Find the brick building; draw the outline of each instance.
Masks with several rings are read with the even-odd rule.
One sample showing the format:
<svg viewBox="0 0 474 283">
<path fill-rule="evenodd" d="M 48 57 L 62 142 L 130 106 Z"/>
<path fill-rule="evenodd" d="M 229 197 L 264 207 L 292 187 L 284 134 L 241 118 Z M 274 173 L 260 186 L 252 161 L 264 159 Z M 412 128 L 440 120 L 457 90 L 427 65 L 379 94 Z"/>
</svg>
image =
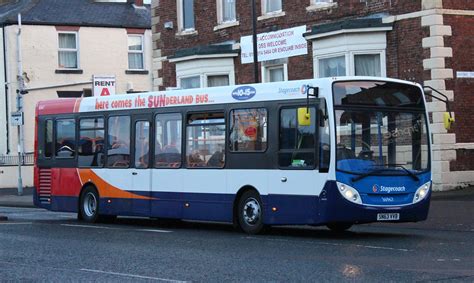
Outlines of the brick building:
<svg viewBox="0 0 474 283">
<path fill-rule="evenodd" d="M 474 1 L 468 0 L 256 0 L 257 12 L 257 33 L 260 34 L 304 26 L 307 48 L 302 55 L 259 62 L 260 81 L 292 80 L 326 76 L 361 75 L 385 76 L 413 81 L 436 88 L 449 97 L 456 119 L 455 126 L 447 132 L 443 126 L 443 113 L 446 109 L 444 104 L 436 101 L 428 103 L 433 137 L 433 166 L 435 189 L 443 190 L 474 183 L 474 86 Z M 252 35 L 252 1 L 226 0 L 152 0 L 153 82 L 155 89 L 201 87 L 231 84 L 253 83 L 253 64 L 244 62 L 242 54 L 247 47 L 243 42 L 243 37 Z"/>
</svg>

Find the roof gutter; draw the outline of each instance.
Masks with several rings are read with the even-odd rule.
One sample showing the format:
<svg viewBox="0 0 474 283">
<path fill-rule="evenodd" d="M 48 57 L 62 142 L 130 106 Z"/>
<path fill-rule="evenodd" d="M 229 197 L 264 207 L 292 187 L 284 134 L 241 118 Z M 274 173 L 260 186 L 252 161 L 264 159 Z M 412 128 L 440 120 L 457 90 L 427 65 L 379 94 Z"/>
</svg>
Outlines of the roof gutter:
<svg viewBox="0 0 474 283">
<path fill-rule="evenodd" d="M 62 87 L 72 86 L 88 84 L 92 84 L 92 80 L 89 81 L 75 82 L 63 84 L 58 84 L 54 85 L 35 87 L 25 89 L 28 91 L 32 91 L 48 89 Z"/>
</svg>

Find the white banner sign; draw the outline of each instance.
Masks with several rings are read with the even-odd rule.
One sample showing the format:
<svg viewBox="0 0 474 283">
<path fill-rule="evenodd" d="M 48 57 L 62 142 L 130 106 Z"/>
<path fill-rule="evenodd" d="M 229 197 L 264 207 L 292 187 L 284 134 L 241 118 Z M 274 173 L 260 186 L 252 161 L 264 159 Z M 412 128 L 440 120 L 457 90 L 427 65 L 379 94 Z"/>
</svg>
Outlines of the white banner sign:
<svg viewBox="0 0 474 283">
<path fill-rule="evenodd" d="M 306 31 L 306 26 L 300 26 L 298 27 L 281 30 L 275 32 L 263 33 L 257 35 L 257 40 L 258 60 L 259 62 L 307 54 L 308 53 L 307 46 L 307 42 L 303 35 Z M 240 41 L 241 49 L 241 62 L 244 64 L 253 62 L 253 43 L 252 36 L 243 36 Z"/>
<path fill-rule="evenodd" d="M 115 95 L 116 91 L 115 84 L 116 86 L 115 76 L 98 76 L 94 75 L 93 78 L 93 95 L 96 96 L 106 96 Z"/>
</svg>

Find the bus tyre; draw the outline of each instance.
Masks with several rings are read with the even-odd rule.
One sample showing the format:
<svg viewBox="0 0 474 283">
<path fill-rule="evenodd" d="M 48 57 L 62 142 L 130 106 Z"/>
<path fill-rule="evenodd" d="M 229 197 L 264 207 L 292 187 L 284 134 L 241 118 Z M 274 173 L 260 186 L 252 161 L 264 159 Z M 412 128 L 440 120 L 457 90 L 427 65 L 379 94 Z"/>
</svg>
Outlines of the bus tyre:
<svg viewBox="0 0 474 283">
<path fill-rule="evenodd" d="M 351 228 L 352 227 L 352 223 L 328 223 L 326 226 L 331 230 L 338 233 L 341 233 Z"/>
<path fill-rule="evenodd" d="M 79 206 L 79 218 L 86 222 L 93 223 L 98 221 L 99 215 L 99 196 L 95 188 L 91 187 L 86 187 L 81 194 Z"/>
<path fill-rule="evenodd" d="M 239 200 L 238 211 L 238 222 L 240 227 L 245 233 L 252 234 L 257 234 L 263 231 L 264 227 L 263 220 L 263 205 L 259 195 L 256 191 L 251 190 L 243 193 Z"/>
</svg>

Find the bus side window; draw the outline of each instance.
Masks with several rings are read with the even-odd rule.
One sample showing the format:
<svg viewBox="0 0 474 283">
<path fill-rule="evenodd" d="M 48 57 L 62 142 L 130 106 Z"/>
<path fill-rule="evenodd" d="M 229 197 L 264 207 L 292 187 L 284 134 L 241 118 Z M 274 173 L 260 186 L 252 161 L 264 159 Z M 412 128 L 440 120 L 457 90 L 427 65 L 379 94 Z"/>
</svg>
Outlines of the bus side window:
<svg viewBox="0 0 474 283">
<path fill-rule="evenodd" d="M 225 161 L 225 117 L 223 112 L 219 112 L 217 113 L 204 113 L 192 114 L 188 116 L 187 127 L 186 145 L 187 167 L 190 168 L 201 168 L 205 167 L 218 168 L 223 168 Z"/>
<path fill-rule="evenodd" d="M 229 116 L 230 120 L 229 123 L 230 127 L 229 136 L 229 147 L 232 152 L 261 152 L 266 150 L 267 146 L 267 110 L 264 108 L 251 108 L 249 109 L 239 109 L 231 110 Z"/>
<path fill-rule="evenodd" d="M 56 139 L 55 156 L 59 158 L 73 158 L 75 154 L 75 139 L 76 141 L 75 132 L 75 119 L 56 119 Z"/>
<path fill-rule="evenodd" d="M 121 168 L 128 168 L 130 164 L 130 124 L 131 124 L 129 116 L 112 116 L 108 118 L 108 136 L 107 159 L 107 163 L 108 167 Z"/>
<path fill-rule="evenodd" d="M 320 149 L 319 162 L 319 172 L 328 172 L 329 168 L 330 160 L 330 132 L 326 101 L 323 99 L 321 99 L 320 107 L 318 111 L 319 113 L 319 143 Z"/>
<path fill-rule="evenodd" d="M 181 167 L 181 151 L 182 129 L 182 118 L 180 113 L 169 113 L 165 114 L 158 114 L 155 118 L 155 147 L 154 158 L 155 168 L 177 168 Z"/>
<path fill-rule="evenodd" d="M 79 124 L 79 132 L 78 155 L 78 166 L 83 167 L 102 167 L 104 162 L 104 118 L 95 117 L 97 118 L 84 118 L 80 119 Z"/>
<path fill-rule="evenodd" d="M 53 157 L 52 156 L 53 148 L 53 121 L 50 119 L 49 119 L 45 121 L 44 141 L 44 157 L 49 158 Z"/>
<path fill-rule="evenodd" d="M 310 168 L 315 168 L 318 164 L 315 159 L 316 139 L 316 132 L 317 122 L 316 111 L 314 107 L 309 107 L 309 113 L 312 121 L 308 122 L 300 123 L 298 115 L 298 108 L 286 108 L 281 110 L 280 115 L 279 149 L 279 166 L 281 167 L 309 169 Z"/>
</svg>

